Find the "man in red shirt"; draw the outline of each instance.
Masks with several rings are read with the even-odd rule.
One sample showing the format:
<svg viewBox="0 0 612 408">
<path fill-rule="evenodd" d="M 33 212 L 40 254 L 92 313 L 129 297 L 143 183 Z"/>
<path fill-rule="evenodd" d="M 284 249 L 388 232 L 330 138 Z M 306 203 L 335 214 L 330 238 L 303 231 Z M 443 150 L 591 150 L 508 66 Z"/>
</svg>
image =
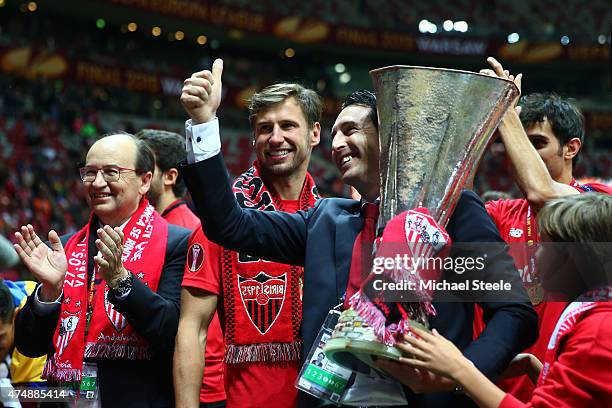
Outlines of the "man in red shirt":
<svg viewBox="0 0 612 408">
<path fill-rule="evenodd" d="M 185 201 L 186 187 L 176 167 L 179 162 L 185 159 L 185 138 L 177 133 L 153 129 L 142 129 L 135 136 L 145 141 L 155 154 L 156 165 L 149 192 L 148 197 L 158 213 L 169 223 L 185 227 L 193 231 L 200 228 L 200 220 L 190 209 Z M 205 357 L 207 362 L 205 375 L 201 383 L 200 394 L 200 402 L 207 407 L 219 407 L 225 404 L 226 397 L 224 385 L 224 368 L 223 357 L 224 351 L 223 336 L 218 315 L 215 313 L 209 326 L 208 339 Z"/>
<path fill-rule="evenodd" d="M 296 405 L 297 391 L 294 385 L 299 371 L 302 341 L 299 333 L 302 316 L 302 304 L 301 293 L 303 268 L 259 259 L 223 248 L 207 240 L 200 228 L 191 236 L 183 284 L 181 314 L 174 358 L 174 375 L 176 405 L 182 407 L 196 407 L 195 386 L 201 377 L 203 365 L 201 349 L 208 348 L 207 331 L 212 314 L 218 310 L 224 332 L 226 372 L 227 407 L 292 407 Z M 320 120 L 322 105 L 319 96 L 313 91 L 296 84 L 282 83 L 269 86 L 251 98 L 249 109 L 257 161 L 233 182 L 233 193 L 239 205 L 264 211 L 294 212 L 312 207 L 318 197 L 313 179 L 307 171 L 312 149 L 320 142 Z M 198 72 L 185 82 L 185 87 L 201 86 L 203 79 Z M 191 120 L 187 122 L 187 138 L 191 138 L 191 128 L 205 121 L 192 114 Z M 198 144 L 194 144 L 194 155 L 200 154 Z M 220 86 L 220 77 L 214 86 Z"/>
<path fill-rule="evenodd" d="M 523 96 L 518 110 L 508 110 L 499 126 L 499 132 L 512 166 L 516 182 L 526 197 L 522 199 L 490 201 L 486 203 L 487 210 L 499 229 L 501 237 L 509 243 L 510 250 L 529 296 L 539 317 L 539 339 L 527 352 L 543 360 L 547 345 L 555 325 L 566 306 L 566 302 L 544 301 L 544 294 L 535 265 L 535 255 L 540 238 L 537 229 L 536 215 L 540 208 L 549 200 L 563 196 L 592 191 L 612 194 L 610 186 L 597 183 L 579 185 L 573 177 L 573 172 L 585 135 L 583 114 L 571 101 L 550 93 Z M 530 400 L 534 384 L 526 376 L 501 381 L 500 386 L 524 402 Z M 485 70 L 481 72 L 514 80 L 520 88 L 521 76 L 514 77 L 508 74 L 496 60 L 490 57 L 489 61 L 495 71 Z M 476 327 L 476 332 L 482 331 L 482 327 Z"/>
<path fill-rule="evenodd" d="M 417 336 L 405 336 L 406 343 L 398 343 L 398 347 L 409 357 L 402 359 L 406 365 L 428 370 L 454 380 L 480 408 L 531 408 L 535 407 L 574 408 L 595 408 L 612 406 L 612 327 L 612 285 L 609 266 L 612 260 L 612 196 L 595 193 L 567 196 L 549 201 L 537 215 L 543 244 L 537 255 L 538 268 L 545 290 L 562 294 L 571 301 L 562 314 L 548 343 L 545 358 L 541 362 L 531 359 L 528 370 L 537 383 L 536 389 L 525 404 L 496 386 L 467 359 L 458 348 L 436 331 L 429 333 L 415 329 Z"/>
<path fill-rule="evenodd" d="M 185 159 L 185 142 L 184 137 L 176 133 L 157 129 L 141 129 L 135 136 L 145 141 L 154 152 L 156 161 L 155 171 L 148 194 L 148 198 L 158 213 L 170 223 L 182 226 L 189 229 L 194 230 L 200 225 L 200 220 L 189 208 L 185 199 L 186 187 L 176 167 L 179 162 Z"/>
</svg>

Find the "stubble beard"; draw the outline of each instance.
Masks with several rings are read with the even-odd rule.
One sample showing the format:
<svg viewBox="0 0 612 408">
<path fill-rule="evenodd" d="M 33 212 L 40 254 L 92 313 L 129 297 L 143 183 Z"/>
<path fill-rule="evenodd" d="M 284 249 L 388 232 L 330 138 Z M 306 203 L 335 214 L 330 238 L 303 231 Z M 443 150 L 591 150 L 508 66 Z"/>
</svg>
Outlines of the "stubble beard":
<svg viewBox="0 0 612 408">
<path fill-rule="evenodd" d="M 294 156 L 292 160 L 287 163 L 283 163 L 279 165 L 268 165 L 264 163 L 261 166 L 262 173 L 265 175 L 276 178 L 281 178 L 288 177 L 294 174 L 304 162 L 306 160 L 306 156 Z"/>
</svg>

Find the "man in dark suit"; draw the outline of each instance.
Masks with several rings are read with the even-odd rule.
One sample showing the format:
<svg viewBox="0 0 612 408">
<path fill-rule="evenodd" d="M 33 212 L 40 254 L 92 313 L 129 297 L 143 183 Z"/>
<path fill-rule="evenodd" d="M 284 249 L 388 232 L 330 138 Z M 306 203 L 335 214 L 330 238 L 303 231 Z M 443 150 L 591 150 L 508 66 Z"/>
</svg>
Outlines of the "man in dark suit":
<svg viewBox="0 0 612 408">
<path fill-rule="evenodd" d="M 363 200 L 333 199 L 320 200 L 313 209 L 295 214 L 258 212 L 239 208 L 228 186 L 226 169 L 219 153 L 220 144 L 215 117 L 220 98 L 222 62 L 217 60 L 201 85 L 184 86 L 181 99 L 189 115 L 207 119 L 187 130 L 187 138 L 201 154 L 187 158 L 190 164 L 181 168 L 201 218 L 204 229 L 209 239 L 227 247 L 274 261 L 304 265 L 303 319 L 301 331 L 304 343 L 303 356 L 307 355 L 328 311 L 341 302 L 346 291 L 354 243 L 364 224 L 361 211 L 363 202 L 374 202 L 379 195 L 378 159 L 379 155 L 375 99 L 371 93 L 365 93 L 346 104 L 334 124 L 332 154 L 345 182 L 356 188 Z M 482 302 L 488 325 L 479 338 L 472 342 L 473 303 L 433 303 L 439 313 L 430 320 L 431 326 L 450 338 L 478 368 L 492 378 L 498 376 L 515 354 L 537 338 L 536 317 L 523 292 L 523 302 Z M 491 242 L 501 244 L 488 252 L 485 270 L 488 277 L 514 282 L 514 287 L 521 287 L 512 261 L 482 203 L 474 193 L 465 191 L 462 196 L 446 229 L 454 242 Z M 408 395 L 409 406 L 473 406 L 469 399 L 452 392 L 456 385 L 446 379 L 430 376 L 426 377 L 407 371 L 396 371 L 396 377 L 415 392 Z M 303 406 L 316 406 L 316 401 L 303 398 Z M 460 256 L 474 256 L 465 250 Z"/>
<path fill-rule="evenodd" d="M 167 407 L 173 405 L 171 366 L 174 339 L 178 326 L 180 287 L 186 255 L 189 230 L 168 224 L 145 199 L 155 164 L 154 157 L 146 143 L 128 134 L 115 134 L 98 140 L 88 151 L 85 164 L 80 170 L 86 200 L 92 212 L 89 222 L 80 231 L 60 238 L 54 230 L 48 233 L 49 246 L 39 239 L 31 225 L 23 226 L 16 234 L 17 242 L 16 249 L 25 265 L 40 283 L 16 318 L 16 345 L 19 351 L 30 358 L 49 354 L 44 373 L 50 382 L 69 383 L 96 407 L 100 402 L 103 407 Z"/>
</svg>

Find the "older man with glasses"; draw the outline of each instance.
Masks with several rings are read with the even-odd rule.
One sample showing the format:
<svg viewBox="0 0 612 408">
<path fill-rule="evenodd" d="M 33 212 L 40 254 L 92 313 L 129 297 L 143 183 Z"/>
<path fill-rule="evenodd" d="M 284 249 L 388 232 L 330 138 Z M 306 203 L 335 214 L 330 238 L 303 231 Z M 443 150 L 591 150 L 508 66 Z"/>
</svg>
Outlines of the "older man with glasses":
<svg viewBox="0 0 612 408">
<path fill-rule="evenodd" d="M 48 233 L 48 245 L 39 238 L 31 225 L 24 226 L 15 234 L 17 242 L 15 248 L 24 264 L 40 283 L 16 318 L 15 343 L 19 351 L 29 357 L 49 355 L 43 374 L 51 383 L 60 383 L 71 388 L 80 399 L 79 406 L 138 407 L 164 407 L 173 405 L 171 362 L 179 315 L 180 287 L 186 256 L 189 230 L 168 224 L 146 200 L 155 164 L 154 156 L 147 144 L 129 134 L 114 134 L 100 139 L 89 149 L 84 166 L 79 171 L 86 200 L 92 212 L 88 222 L 79 232 L 60 237 L 54 230 Z"/>
</svg>

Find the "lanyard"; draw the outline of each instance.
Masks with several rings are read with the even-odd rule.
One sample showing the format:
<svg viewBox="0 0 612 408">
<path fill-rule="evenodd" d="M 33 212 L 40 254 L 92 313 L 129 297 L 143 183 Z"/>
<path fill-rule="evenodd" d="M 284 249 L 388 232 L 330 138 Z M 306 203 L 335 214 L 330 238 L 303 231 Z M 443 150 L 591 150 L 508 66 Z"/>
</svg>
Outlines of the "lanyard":
<svg viewBox="0 0 612 408">
<path fill-rule="evenodd" d="M 93 313 L 94 305 L 94 299 L 96 291 L 95 280 L 96 282 L 96 277 L 97 273 L 96 272 L 98 267 L 95 263 L 94 265 L 88 290 L 88 300 L 86 316 L 86 320 L 85 335 L 87 335 Z"/>
<path fill-rule="evenodd" d="M 526 234 L 528 250 L 529 255 L 528 266 L 534 278 L 534 282 L 539 283 L 539 276 L 536 272 L 535 263 L 536 265 L 536 253 L 532 248 L 536 243 L 537 236 L 535 224 L 533 218 L 532 210 L 529 205 L 527 211 L 526 228 L 527 230 Z"/>
<path fill-rule="evenodd" d="M 532 211 L 530 206 L 528 205 L 526 222 L 527 236 L 527 243 L 529 247 L 533 246 L 535 242 L 534 241 L 534 231 L 535 227 L 532 227 Z"/>
<path fill-rule="evenodd" d="M 527 211 L 526 228 L 527 230 L 526 235 L 527 243 L 528 263 L 527 268 L 529 269 L 525 272 L 526 276 L 531 276 L 533 280 L 527 290 L 528 295 L 533 305 L 537 305 L 542 302 L 544 296 L 544 292 L 540 282 L 540 277 L 536 270 L 536 252 L 533 247 L 536 245 L 537 234 L 531 207 L 529 205 Z"/>
</svg>

